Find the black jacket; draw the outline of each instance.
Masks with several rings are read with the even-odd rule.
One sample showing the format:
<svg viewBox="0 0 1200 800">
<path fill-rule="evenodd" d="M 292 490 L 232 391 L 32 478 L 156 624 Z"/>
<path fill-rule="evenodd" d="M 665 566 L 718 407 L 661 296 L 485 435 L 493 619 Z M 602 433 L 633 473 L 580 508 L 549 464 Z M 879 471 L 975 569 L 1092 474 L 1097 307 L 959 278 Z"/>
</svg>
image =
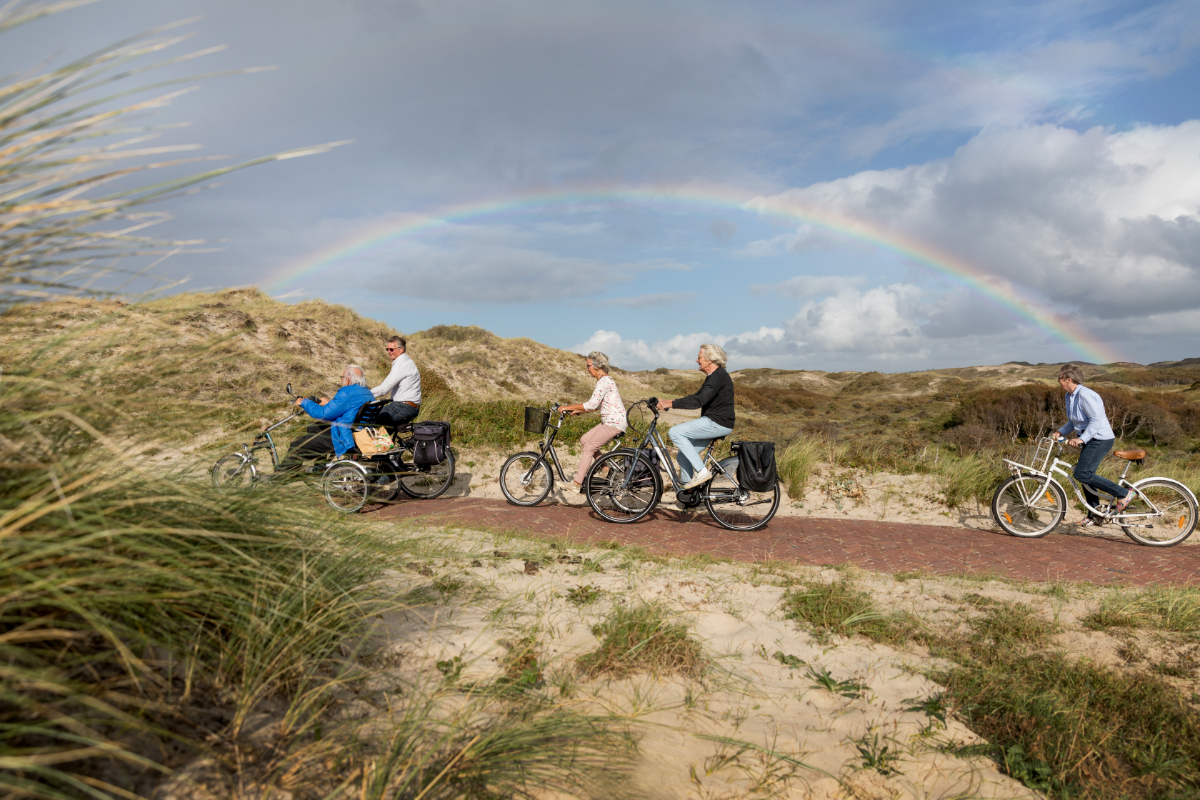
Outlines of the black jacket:
<svg viewBox="0 0 1200 800">
<path fill-rule="evenodd" d="M 696 394 L 686 397 L 677 399 L 672 402 L 672 407 L 683 409 L 701 409 L 701 416 L 709 418 L 713 423 L 733 429 L 735 423 L 734 392 L 733 381 L 724 367 L 719 367 L 707 377 Z"/>
</svg>

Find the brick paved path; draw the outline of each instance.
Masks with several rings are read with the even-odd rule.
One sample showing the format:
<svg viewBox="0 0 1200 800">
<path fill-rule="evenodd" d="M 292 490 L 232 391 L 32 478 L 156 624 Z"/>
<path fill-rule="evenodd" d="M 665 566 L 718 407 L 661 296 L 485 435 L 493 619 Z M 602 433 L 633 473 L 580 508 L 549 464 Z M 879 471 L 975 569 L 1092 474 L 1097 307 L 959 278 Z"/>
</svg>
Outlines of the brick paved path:
<svg viewBox="0 0 1200 800">
<path fill-rule="evenodd" d="M 1035 581 L 1060 581 L 1135 585 L 1200 583 L 1200 547 L 1183 545 L 1165 549 L 1140 546 L 1130 540 L 1069 535 L 1056 532 L 1041 539 L 1020 539 L 997 531 L 868 521 L 778 517 L 758 532 L 742 533 L 722 529 L 704 512 L 694 515 L 662 508 L 635 524 L 611 524 L 599 518 L 590 509 L 553 504 L 523 509 L 502 501 L 471 498 L 447 498 L 430 501 L 408 501 L 384 507 L 368 506 L 365 516 L 379 521 L 404 520 L 434 525 L 457 524 L 485 529 L 512 530 L 542 538 L 567 538 L 582 543 L 609 541 L 644 547 L 652 553 L 679 556 L 706 553 L 714 557 L 743 561 L 782 560 L 803 564 L 832 565 L 850 562 L 869 570 L 889 573 L 920 569 L 940 575 L 985 574 Z"/>
</svg>

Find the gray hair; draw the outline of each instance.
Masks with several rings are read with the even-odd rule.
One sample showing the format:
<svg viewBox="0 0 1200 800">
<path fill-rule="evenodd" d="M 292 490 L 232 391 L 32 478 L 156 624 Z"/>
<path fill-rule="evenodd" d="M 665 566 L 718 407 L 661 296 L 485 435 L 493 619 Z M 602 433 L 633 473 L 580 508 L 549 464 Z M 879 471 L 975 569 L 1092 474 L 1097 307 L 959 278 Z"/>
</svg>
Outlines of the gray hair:
<svg viewBox="0 0 1200 800">
<path fill-rule="evenodd" d="M 592 362 L 592 366 L 602 372 L 608 374 L 610 370 L 609 361 L 608 357 L 603 353 L 599 351 L 593 351 L 585 357 Z"/>
<path fill-rule="evenodd" d="M 398 335 L 394 335 L 389 337 L 387 341 L 388 343 L 398 345 L 402 349 L 406 349 L 406 339 L 403 337 Z"/>
<path fill-rule="evenodd" d="M 727 355 L 725 351 L 717 345 L 709 343 L 701 344 L 700 352 L 705 358 L 721 367 L 725 367 L 727 363 Z"/>
<path fill-rule="evenodd" d="M 353 385 L 366 387 L 367 383 L 365 377 L 365 373 L 362 367 L 356 364 L 352 364 L 347 366 L 343 372 L 343 378 L 349 380 L 349 385 Z"/>
<path fill-rule="evenodd" d="M 1068 379 L 1079 385 L 1083 385 L 1083 376 L 1081 368 L 1074 364 L 1068 363 L 1061 368 L 1058 375 L 1059 379 Z"/>
</svg>

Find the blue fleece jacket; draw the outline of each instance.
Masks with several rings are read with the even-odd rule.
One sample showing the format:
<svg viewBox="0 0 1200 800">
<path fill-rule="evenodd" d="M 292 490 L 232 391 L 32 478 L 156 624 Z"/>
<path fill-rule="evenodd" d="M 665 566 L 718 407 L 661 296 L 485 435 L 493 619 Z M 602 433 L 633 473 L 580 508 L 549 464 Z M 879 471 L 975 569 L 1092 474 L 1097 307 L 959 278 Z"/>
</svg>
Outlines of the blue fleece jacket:
<svg viewBox="0 0 1200 800">
<path fill-rule="evenodd" d="M 336 455 L 342 455 L 354 446 L 353 434 L 350 425 L 362 406 L 375 399 L 372 392 L 365 386 L 348 385 L 341 388 L 327 404 L 323 406 L 308 399 L 301 400 L 301 407 L 314 419 L 329 421 L 332 425 L 332 437 Z"/>
</svg>

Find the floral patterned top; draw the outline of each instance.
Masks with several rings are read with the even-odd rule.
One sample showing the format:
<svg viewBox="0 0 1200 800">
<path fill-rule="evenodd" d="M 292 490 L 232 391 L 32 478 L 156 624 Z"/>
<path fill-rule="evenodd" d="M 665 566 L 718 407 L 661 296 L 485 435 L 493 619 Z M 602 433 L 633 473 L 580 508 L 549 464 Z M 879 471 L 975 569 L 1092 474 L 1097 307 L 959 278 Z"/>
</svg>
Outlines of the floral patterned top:
<svg viewBox="0 0 1200 800">
<path fill-rule="evenodd" d="M 623 431 L 628 427 L 626 412 L 614 380 L 609 375 L 605 375 L 597 381 L 595 389 L 591 398 L 583 404 L 584 409 L 588 411 L 600 410 L 602 424 Z"/>
</svg>

